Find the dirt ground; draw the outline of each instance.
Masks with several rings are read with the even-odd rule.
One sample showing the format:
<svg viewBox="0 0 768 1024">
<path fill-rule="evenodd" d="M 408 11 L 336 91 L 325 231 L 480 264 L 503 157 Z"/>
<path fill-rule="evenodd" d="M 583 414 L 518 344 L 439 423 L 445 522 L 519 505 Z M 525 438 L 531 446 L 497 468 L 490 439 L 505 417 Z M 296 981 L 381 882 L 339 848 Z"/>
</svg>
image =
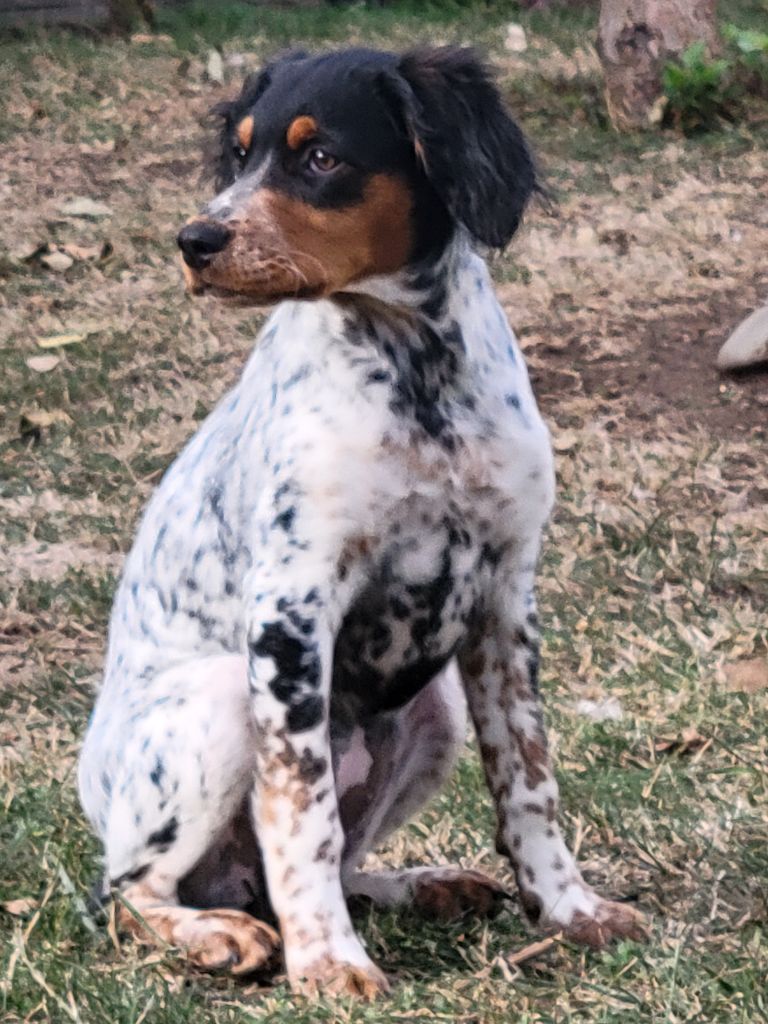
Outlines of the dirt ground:
<svg viewBox="0 0 768 1024">
<path fill-rule="evenodd" d="M 664 429 L 680 433 L 698 427 L 717 441 L 753 435 L 756 439 L 765 439 L 768 420 L 768 372 L 764 366 L 729 374 L 718 371 L 714 362 L 727 332 L 768 296 L 768 273 L 763 271 L 742 282 L 740 286 L 707 300 L 685 314 L 664 315 L 663 306 L 655 310 L 658 319 L 646 321 L 629 317 L 615 326 L 636 340 L 633 348 L 622 356 L 610 353 L 592 354 L 590 340 L 578 323 L 565 325 L 566 347 L 551 346 L 543 339 L 536 351 L 535 385 L 543 407 L 556 405 L 562 387 L 570 385 L 578 395 L 592 402 L 597 415 L 611 417 L 625 428 L 649 437 L 659 431 L 661 417 Z"/>
</svg>

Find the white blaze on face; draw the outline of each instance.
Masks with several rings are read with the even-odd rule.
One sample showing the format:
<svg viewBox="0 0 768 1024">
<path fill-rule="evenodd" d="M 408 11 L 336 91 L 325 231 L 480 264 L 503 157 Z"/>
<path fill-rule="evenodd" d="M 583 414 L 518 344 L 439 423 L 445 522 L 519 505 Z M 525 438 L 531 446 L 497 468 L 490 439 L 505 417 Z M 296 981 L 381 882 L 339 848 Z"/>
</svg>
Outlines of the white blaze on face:
<svg viewBox="0 0 768 1024">
<path fill-rule="evenodd" d="M 212 199 L 201 211 L 201 216 L 224 221 L 232 218 L 237 212 L 262 185 L 271 165 L 271 158 L 267 157 L 256 169 L 241 176 L 235 182 Z"/>
</svg>

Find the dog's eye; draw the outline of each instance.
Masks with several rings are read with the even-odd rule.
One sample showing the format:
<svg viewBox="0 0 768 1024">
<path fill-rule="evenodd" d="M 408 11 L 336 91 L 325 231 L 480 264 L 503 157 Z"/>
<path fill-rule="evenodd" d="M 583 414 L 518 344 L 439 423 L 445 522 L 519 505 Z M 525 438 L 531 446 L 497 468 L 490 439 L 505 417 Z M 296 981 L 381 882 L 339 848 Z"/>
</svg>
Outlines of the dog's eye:
<svg viewBox="0 0 768 1024">
<path fill-rule="evenodd" d="M 332 171 L 338 166 L 340 162 L 337 158 L 327 151 L 321 148 L 315 148 L 310 151 L 308 159 L 308 165 L 311 170 L 317 173 L 326 174 Z"/>
<path fill-rule="evenodd" d="M 247 155 L 247 149 L 239 143 L 233 146 L 233 153 L 237 161 L 242 164 L 244 162 Z"/>
</svg>

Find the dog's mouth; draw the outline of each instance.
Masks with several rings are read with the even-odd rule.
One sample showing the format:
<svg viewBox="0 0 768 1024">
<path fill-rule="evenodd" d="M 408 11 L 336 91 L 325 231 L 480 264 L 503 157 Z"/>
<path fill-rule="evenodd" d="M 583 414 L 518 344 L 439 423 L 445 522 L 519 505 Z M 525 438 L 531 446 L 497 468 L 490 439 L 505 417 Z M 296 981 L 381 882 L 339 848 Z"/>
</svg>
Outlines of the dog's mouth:
<svg viewBox="0 0 768 1024">
<path fill-rule="evenodd" d="M 302 275 L 294 270 L 288 274 L 283 266 L 281 274 L 273 275 L 261 273 L 239 278 L 235 283 L 227 280 L 228 275 L 211 264 L 201 270 L 192 267 L 182 258 L 182 267 L 186 292 L 193 297 L 208 295 L 231 306 L 263 306 L 286 300 L 309 300 L 321 297 L 326 291 L 325 283 L 310 282 Z"/>
</svg>

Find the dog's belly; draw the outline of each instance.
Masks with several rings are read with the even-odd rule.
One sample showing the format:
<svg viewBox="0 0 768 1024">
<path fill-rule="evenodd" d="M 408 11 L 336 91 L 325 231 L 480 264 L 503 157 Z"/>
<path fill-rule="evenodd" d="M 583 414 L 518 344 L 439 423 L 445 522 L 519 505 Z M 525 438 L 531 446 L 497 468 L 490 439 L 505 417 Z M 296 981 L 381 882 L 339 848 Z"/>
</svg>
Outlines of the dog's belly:
<svg viewBox="0 0 768 1024">
<path fill-rule="evenodd" d="M 341 627 L 335 646 L 332 694 L 332 715 L 337 726 L 351 726 L 375 713 L 401 707 L 421 691 L 450 660 L 466 632 L 467 624 L 477 602 L 484 569 L 485 551 L 469 528 L 446 522 L 441 527 L 412 540 L 399 540 L 388 549 L 376 571 L 349 611 Z"/>
</svg>

